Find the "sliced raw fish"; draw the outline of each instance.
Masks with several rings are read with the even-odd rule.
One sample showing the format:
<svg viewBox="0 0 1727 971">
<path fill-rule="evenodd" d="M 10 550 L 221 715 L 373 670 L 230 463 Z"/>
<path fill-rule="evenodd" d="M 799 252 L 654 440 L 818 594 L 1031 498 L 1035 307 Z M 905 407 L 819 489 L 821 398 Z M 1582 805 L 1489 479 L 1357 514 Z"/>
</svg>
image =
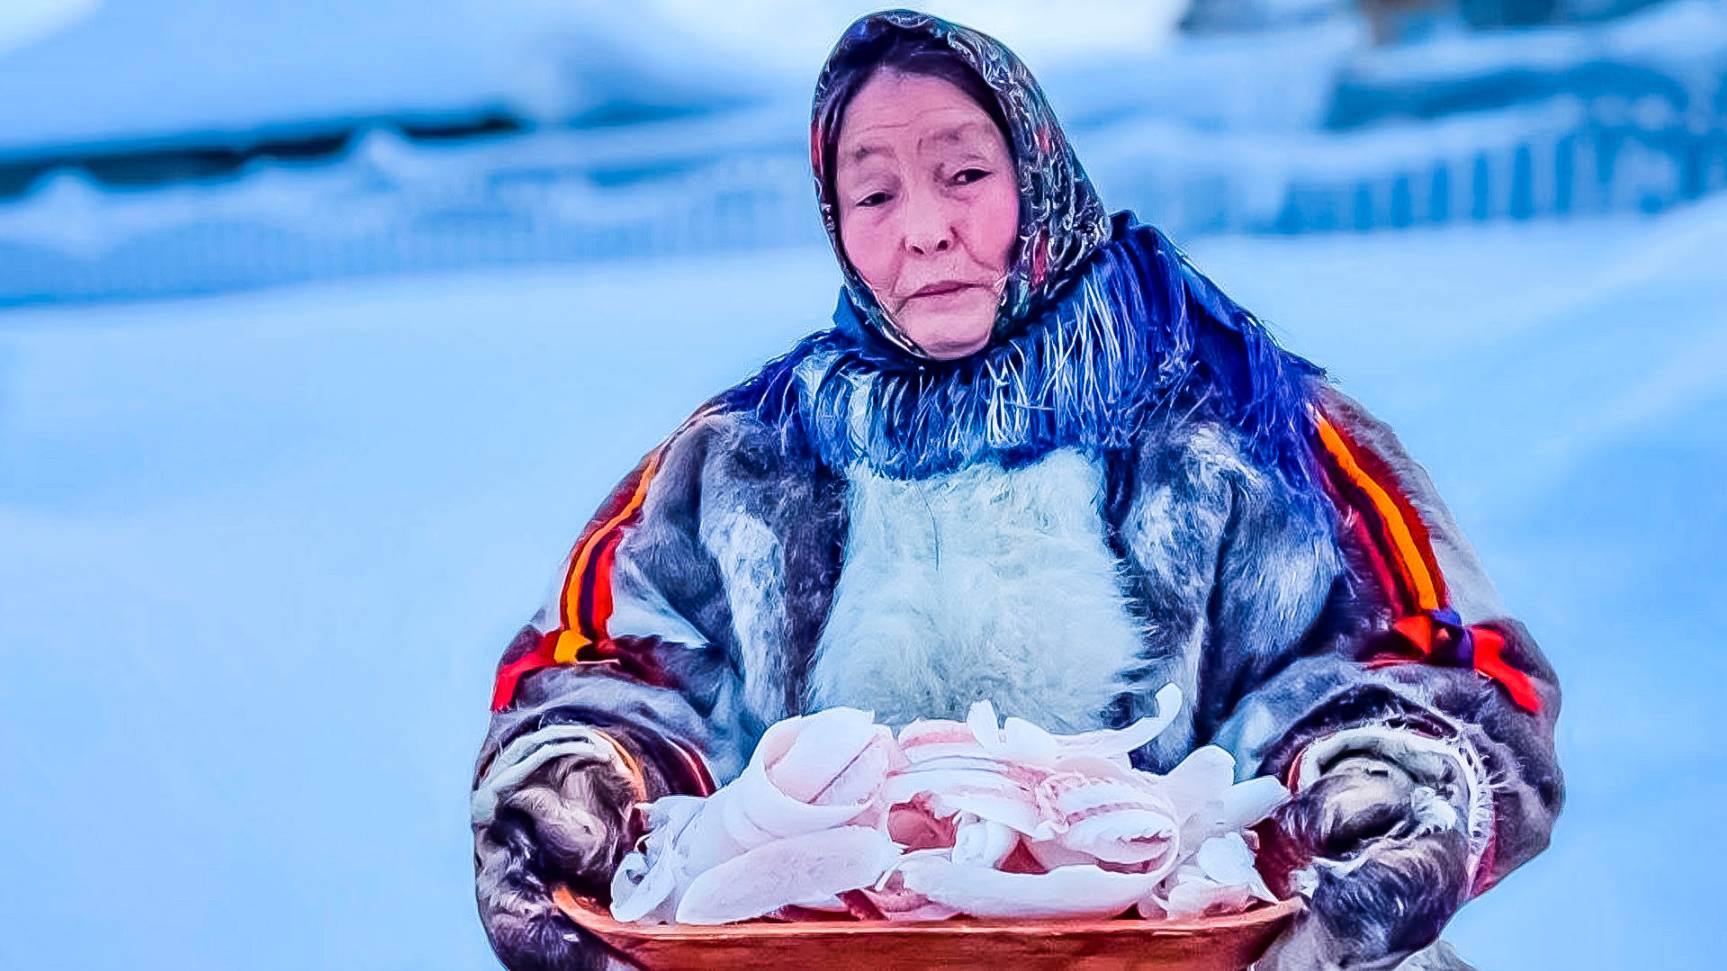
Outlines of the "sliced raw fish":
<svg viewBox="0 0 1727 971">
<path fill-rule="evenodd" d="M 740 777 L 704 800 L 671 796 L 648 807 L 649 834 L 641 850 L 626 857 L 615 874 L 612 887 L 614 912 L 623 920 L 662 920 L 703 874 L 747 854 L 750 850 L 791 837 L 831 831 L 875 810 L 879 816 L 878 789 L 892 761 L 892 733 L 874 724 L 872 715 L 853 709 L 838 708 L 776 723 L 765 734 Z M 819 805 L 805 800 L 825 797 L 847 800 Z M 665 824 L 676 818 L 675 832 Z"/>
<path fill-rule="evenodd" d="M 1159 878 L 1143 874 L 1119 873 L 1084 865 L 1060 867 L 1041 874 L 1011 873 L 988 867 L 966 866 L 937 856 L 902 860 L 898 870 L 906 889 L 966 914 L 979 917 L 1038 918 L 1112 917 L 1130 909 L 1153 888 Z"/>
<path fill-rule="evenodd" d="M 1107 729 L 1057 737 L 1058 745 L 1064 755 L 1087 754 L 1102 756 L 1125 756 L 1156 739 L 1175 721 L 1183 706 L 1182 692 L 1177 685 L 1169 684 L 1155 694 L 1156 715 L 1143 718 L 1122 729 Z"/>
<path fill-rule="evenodd" d="M 1172 814 L 1140 809 L 1125 809 L 1089 815 L 1073 823 L 1057 840 L 1063 846 L 1097 861 L 1142 867 L 1148 872 L 1164 872 L 1176 862 L 1176 855 L 1181 846 L 1179 828 Z"/>
<path fill-rule="evenodd" d="M 1059 737 L 1022 718 L 1010 717 L 1000 723 L 993 705 L 986 700 L 972 705 L 965 723 L 984 751 L 994 758 L 1034 766 L 1052 767 L 1064 756 L 1087 755 L 1124 757 L 1153 740 L 1173 723 L 1181 707 L 1182 697 L 1180 689 L 1172 683 L 1159 691 L 1156 697 L 1159 713 L 1121 729 L 1106 729 Z"/>
<path fill-rule="evenodd" d="M 701 874 L 690 883 L 675 912 L 678 924 L 720 924 L 760 917 L 791 904 L 837 894 L 873 883 L 900 856 L 897 846 L 882 833 L 871 827 L 844 826 L 797 836 L 758 846 Z"/>
<path fill-rule="evenodd" d="M 704 800 L 697 797 L 673 795 L 662 798 L 648 805 L 645 813 L 647 829 L 640 849 L 627 855 L 615 873 L 611 886 L 613 915 L 620 921 L 669 921 L 675 909 L 676 892 L 686 873 L 683 856 L 677 846 L 683 832 L 704 806 Z"/>
<path fill-rule="evenodd" d="M 1254 853 L 1239 832 L 1232 832 L 1207 840 L 1194 856 L 1194 862 L 1205 876 L 1218 883 L 1245 887 L 1255 896 L 1268 902 L 1276 900 L 1255 865 Z"/>
<path fill-rule="evenodd" d="M 1240 833 L 1232 832 L 1205 841 L 1194 854 L 1190 862 L 1179 867 L 1161 887 L 1140 904 L 1141 914 L 1151 917 L 1189 918 L 1242 911 L 1251 906 L 1255 899 L 1271 902 L 1277 900 L 1254 865 L 1254 853 Z"/>
<path fill-rule="evenodd" d="M 1155 914 L 1173 919 L 1188 919 L 1243 911 L 1251 905 L 1253 897 L 1247 888 L 1239 885 L 1218 883 L 1206 877 L 1195 867 L 1183 867 L 1178 872 L 1173 885 L 1166 896 L 1157 902 Z"/>
<path fill-rule="evenodd" d="M 1291 793 L 1281 781 L 1271 776 L 1262 776 L 1232 785 L 1224 796 L 1224 832 L 1244 829 L 1264 819 L 1291 798 Z"/>
<path fill-rule="evenodd" d="M 892 921 L 938 921 L 958 916 L 961 912 L 948 906 L 931 901 L 927 896 L 905 889 L 902 875 L 897 872 L 890 872 L 876 887 L 865 888 L 862 892 L 884 919 Z"/>
<path fill-rule="evenodd" d="M 939 920 L 959 915 L 1014 918 L 1110 917 L 1136 907 L 1147 916 L 1191 916 L 1238 911 L 1273 897 L 1254 866 L 1254 846 L 1242 833 L 1289 797 L 1272 777 L 1235 782 L 1235 759 L 1222 748 L 1203 745 L 1162 776 L 1133 768 L 1129 757 L 1174 722 L 1182 702 L 1173 685 L 1158 693 L 1158 714 L 1124 728 L 1058 736 L 1020 717 L 1001 719 L 987 700 L 972 706 L 965 721 L 915 720 L 894 734 L 862 710 L 836 709 L 784 720 L 768 729 L 741 775 L 706 799 L 672 795 L 647 806 L 648 832 L 620 867 L 613 882 L 613 912 L 619 919 L 711 924 L 758 918 L 817 919 L 823 914 L 849 913 L 862 919 Z"/>
<path fill-rule="evenodd" d="M 1020 835 L 1008 826 L 996 821 L 963 814 L 966 818 L 957 825 L 950 856 L 956 863 L 989 867 L 999 867 L 1002 862 L 1018 845 Z"/>
</svg>

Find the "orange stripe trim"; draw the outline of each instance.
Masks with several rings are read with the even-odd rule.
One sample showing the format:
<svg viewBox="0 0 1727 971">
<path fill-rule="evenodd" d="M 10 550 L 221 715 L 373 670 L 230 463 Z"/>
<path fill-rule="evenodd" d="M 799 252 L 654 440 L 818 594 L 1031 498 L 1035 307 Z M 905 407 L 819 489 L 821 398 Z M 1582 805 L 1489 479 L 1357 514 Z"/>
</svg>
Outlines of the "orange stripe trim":
<svg viewBox="0 0 1727 971">
<path fill-rule="evenodd" d="M 1321 484 L 1339 511 L 1342 525 L 1353 534 L 1380 589 L 1391 599 L 1406 600 L 1405 586 L 1397 575 L 1395 567 L 1386 560 L 1386 551 L 1367 515 L 1357 504 L 1354 497 L 1358 490 L 1338 483 L 1335 469 L 1327 463 Z"/>
<path fill-rule="evenodd" d="M 1429 571 L 1426 559 L 1402 511 L 1387 490 L 1362 468 L 1343 436 L 1324 414 L 1315 410 L 1316 425 L 1321 442 L 1345 475 L 1366 495 L 1387 528 L 1399 570 L 1409 582 L 1418 610 L 1435 610 L 1441 606 L 1434 577 Z"/>
<path fill-rule="evenodd" d="M 579 548 L 566 581 L 564 604 L 563 630 L 559 634 L 554 658 L 559 664 L 575 661 L 577 650 L 593 642 L 578 630 L 578 618 L 581 605 L 580 582 L 587 570 L 590 559 L 608 535 L 623 525 L 640 510 L 661 457 L 661 451 L 657 449 L 645 462 L 635 490 L 626 505 L 600 528 L 589 535 Z"/>
<path fill-rule="evenodd" d="M 692 424 L 723 409 L 718 403 L 709 403 L 695 412 L 643 460 L 633 492 L 623 507 L 580 541 L 567 576 L 561 598 L 562 624 L 556 634 L 553 661 L 560 664 L 576 662 L 584 649 L 605 642 L 608 633 L 605 628 L 611 609 L 610 574 L 616 543 L 607 546 L 607 540 L 637 517 L 670 442 Z M 580 629 L 583 609 L 591 606 L 599 609 L 591 615 L 596 638 L 590 638 Z M 590 605 L 582 598 L 582 584 L 591 567 L 597 569 Z"/>
</svg>

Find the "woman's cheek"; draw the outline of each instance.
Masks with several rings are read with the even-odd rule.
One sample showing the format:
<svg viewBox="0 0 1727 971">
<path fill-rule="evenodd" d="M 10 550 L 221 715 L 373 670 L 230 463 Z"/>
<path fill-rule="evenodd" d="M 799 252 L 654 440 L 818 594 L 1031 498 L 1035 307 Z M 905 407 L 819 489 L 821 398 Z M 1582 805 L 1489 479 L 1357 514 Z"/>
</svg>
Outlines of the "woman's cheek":
<svg viewBox="0 0 1727 971">
<path fill-rule="evenodd" d="M 989 189 L 976 203 L 978 219 L 978 239 L 985 244 L 981 249 L 993 263 L 993 269 L 1000 273 L 1006 268 L 1017 240 L 1019 219 L 1019 198 L 1012 180 L 1008 178 L 989 179 Z"/>
<path fill-rule="evenodd" d="M 891 250 L 884 242 L 886 235 L 879 224 L 880 220 L 872 213 L 859 213 L 848 217 L 841 235 L 847 256 L 865 283 L 878 293 L 891 290 L 893 275 Z"/>
</svg>

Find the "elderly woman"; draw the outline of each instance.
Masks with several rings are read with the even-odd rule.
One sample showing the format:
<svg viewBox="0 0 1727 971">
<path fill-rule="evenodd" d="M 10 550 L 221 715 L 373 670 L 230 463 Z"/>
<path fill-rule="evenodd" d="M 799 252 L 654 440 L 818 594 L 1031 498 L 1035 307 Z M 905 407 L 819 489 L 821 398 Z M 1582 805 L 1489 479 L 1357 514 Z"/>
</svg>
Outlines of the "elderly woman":
<svg viewBox="0 0 1727 971">
<path fill-rule="evenodd" d="M 573 547 L 554 596 L 504 651 L 474 787 L 477 897 L 491 944 L 510 967 L 570 967 L 601 960 L 549 901 L 558 883 L 602 897 L 632 834 L 631 805 L 669 793 L 702 793 L 738 774 L 766 726 L 791 715 L 843 704 L 874 710 L 883 722 L 962 715 L 977 698 L 1059 732 L 1119 725 L 1148 713 L 1155 690 L 1173 681 L 1190 701 L 1175 727 L 1134 755 L 1139 766 L 1162 771 L 1205 742 L 1228 748 L 1245 775 L 1277 774 L 1295 794 L 1273 821 L 1267 853 L 1307 874 L 1308 911 L 1268 958 L 1289 967 L 1390 967 L 1433 943 L 1454 911 L 1544 848 L 1564 791 L 1551 740 L 1560 695 L 1550 667 L 1522 624 L 1506 616 L 1494 588 L 1424 472 L 1387 428 L 1223 294 L 1157 229 L 1103 206 L 1024 64 L 992 37 L 926 15 L 892 10 L 859 19 L 841 38 L 818 80 L 810 140 L 816 192 L 844 281 L 833 323 L 700 408 L 623 479 Z"/>
</svg>

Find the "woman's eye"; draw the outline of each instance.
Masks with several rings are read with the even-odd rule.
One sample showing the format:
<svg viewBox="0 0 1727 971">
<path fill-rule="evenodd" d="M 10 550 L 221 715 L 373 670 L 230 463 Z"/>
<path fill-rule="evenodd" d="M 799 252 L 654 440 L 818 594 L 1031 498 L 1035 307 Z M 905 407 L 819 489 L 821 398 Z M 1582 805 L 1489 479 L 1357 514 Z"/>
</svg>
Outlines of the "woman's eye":
<svg viewBox="0 0 1727 971">
<path fill-rule="evenodd" d="M 977 168 L 969 168 L 957 172 L 954 177 L 956 184 L 966 185 L 978 181 L 991 174 L 988 170 Z"/>
<path fill-rule="evenodd" d="M 856 205 L 861 208 L 867 208 L 879 206 L 887 201 L 889 197 L 885 192 L 875 192 L 858 201 Z"/>
</svg>

